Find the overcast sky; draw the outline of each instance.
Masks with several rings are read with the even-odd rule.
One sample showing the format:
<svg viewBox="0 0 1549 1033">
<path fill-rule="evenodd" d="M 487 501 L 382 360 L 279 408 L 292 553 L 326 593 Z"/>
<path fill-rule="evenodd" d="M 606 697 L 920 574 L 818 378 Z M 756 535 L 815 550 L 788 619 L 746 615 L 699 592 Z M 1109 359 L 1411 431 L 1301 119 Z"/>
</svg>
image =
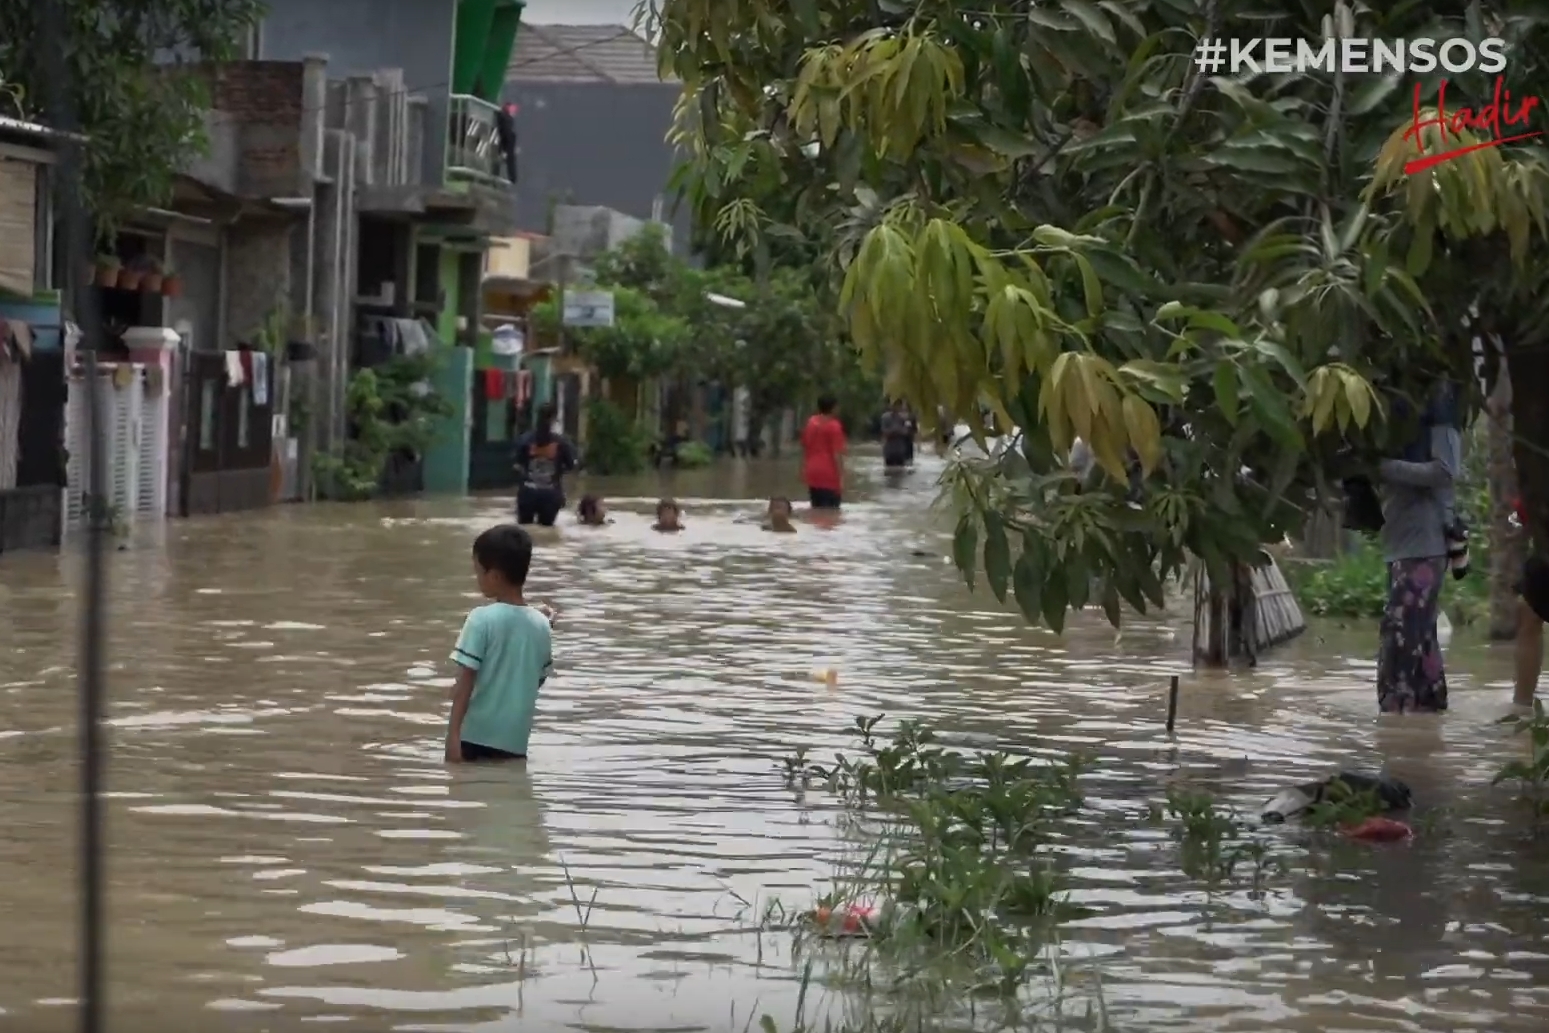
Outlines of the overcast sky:
<svg viewBox="0 0 1549 1033">
<path fill-rule="evenodd" d="M 528 0 L 523 17 L 524 22 L 536 25 L 579 25 L 596 24 L 628 26 L 632 24 L 636 0 Z"/>
</svg>

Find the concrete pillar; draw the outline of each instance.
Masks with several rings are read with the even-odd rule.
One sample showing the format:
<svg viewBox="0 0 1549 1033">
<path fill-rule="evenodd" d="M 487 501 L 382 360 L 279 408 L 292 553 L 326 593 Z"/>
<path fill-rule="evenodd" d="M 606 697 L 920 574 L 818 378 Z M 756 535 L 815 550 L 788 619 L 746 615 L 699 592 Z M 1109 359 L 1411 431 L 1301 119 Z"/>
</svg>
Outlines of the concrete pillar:
<svg viewBox="0 0 1549 1033">
<path fill-rule="evenodd" d="M 342 413 L 338 412 L 344 378 L 347 374 L 340 357 L 343 352 L 341 337 L 345 330 L 340 321 L 340 295 L 344 288 L 339 258 L 343 243 L 344 221 L 354 215 L 344 205 L 346 190 L 341 176 L 347 134 L 337 129 L 326 133 L 324 167 L 331 182 L 320 186 L 315 207 L 315 233 L 316 311 L 320 317 L 317 332 L 318 357 L 312 418 L 317 428 L 316 447 L 319 452 L 330 452 L 338 442 L 336 430 L 342 423 Z"/>
<path fill-rule="evenodd" d="M 163 402 L 160 408 L 158 424 L 152 431 L 162 444 L 164 471 L 176 470 L 180 457 L 180 436 L 172 432 L 171 416 L 173 407 L 171 403 L 177 383 L 174 377 L 176 350 L 181 339 L 178 331 L 163 327 L 132 327 L 125 331 L 123 339 L 129 350 L 131 362 L 161 369 Z M 170 479 L 165 478 L 157 487 L 161 495 L 161 515 L 174 515 L 176 502 L 170 487 Z"/>
<path fill-rule="evenodd" d="M 379 93 L 377 84 L 371 76 L 352 76 L 349 80 L 349 97 L 344 126 L 355 137 L 355 148 L 359 158 L 357 174 L 361 183 L 366 186 L 383 180 L 375 174 L 372 157 L 374 151 L 377 131 Z"/>
<path fill-rule="evenodd" d="M 327 54 L 311 53 L 303 56 L 303 102 L 300 141 L 300 164 L 303 174 L 314 181 L 320 178 L 323 170 L 323 135 L 326 122 L 326 107 L 328 96 L 327 66 L 328 58 Z"/>
<path fill-rule="evenodd" d="M 440 136 L 432 138 L 428 124 L 429 108 L 427 99 L 421 96 L 415 96 L 408 99 L 408 122 L 406 136 L 406 185 L 418 185 L 424 181 L 423 171 L 424 165 L 420 159 L 428 140 L 440 141 Z M 440 132 L 445 131 L 443 126 Z"/>
</svg>

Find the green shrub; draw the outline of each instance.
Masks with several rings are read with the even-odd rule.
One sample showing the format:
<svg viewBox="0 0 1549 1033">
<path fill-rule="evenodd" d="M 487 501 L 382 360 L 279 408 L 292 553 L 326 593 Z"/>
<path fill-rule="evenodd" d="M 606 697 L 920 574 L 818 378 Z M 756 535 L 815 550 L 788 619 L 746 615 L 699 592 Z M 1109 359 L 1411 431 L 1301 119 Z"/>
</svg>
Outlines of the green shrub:
<svg viewBox="0 0 1549 1033">
<path fill-rule="evenodd" d="M 603 475 L 639 473 L 649 466 L 650 436 L 616 405 L 606 399 L 596 398 L 588 402 L 585 450 L 585 463 L 589 472 Z"/>
<path fill-rule="evenodd" d="M 698 441 L 687 441 L 679 444 L 676 448 L 674 458 L 677 467 L 691 469 L 706 467 L 712 464 L 714 460 L 714 454 L 708 446 Z"/>
<path fill-rule="evenodd" d="M 1285 569 L 1299 603 L 1307 615 L 1340 618 L 1381 618 L 1386 608 L 1388 593 L 1388 572 L 1380 544 L 1372 537 L 1363 536 L 1355 549 L 1328 563 L 1288 563 Z M 1471 543 L 1471 574 L 1460 582 L 1446 576 L 1441 598 L 1443 607 L 1450 613 L 1461 612 L 1465 619 L 1461 623 L 1471 623 L 1480 608 L 1485 606 L 1488 589 L 1488 571 L 1479 545 L 1485 536 L 1477 528 Z"/>
</svg>

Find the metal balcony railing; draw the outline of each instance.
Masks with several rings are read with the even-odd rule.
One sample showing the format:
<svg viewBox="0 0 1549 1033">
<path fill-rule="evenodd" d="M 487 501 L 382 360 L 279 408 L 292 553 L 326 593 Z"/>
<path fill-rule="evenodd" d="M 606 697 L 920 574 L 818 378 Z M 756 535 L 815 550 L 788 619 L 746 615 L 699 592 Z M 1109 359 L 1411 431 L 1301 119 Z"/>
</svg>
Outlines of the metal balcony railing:
<svg viewBox="0 0 1549 1033">
<path fill-rule="evenodd" d="M 448 120 L 448 172 L 503 185 L 515 183 L 515 158 L 508 158 L 501 144 L 499 121 L 502 116 L 498 106 L 471 95 L 454 94 L 449 97 Z"/>
</svg>

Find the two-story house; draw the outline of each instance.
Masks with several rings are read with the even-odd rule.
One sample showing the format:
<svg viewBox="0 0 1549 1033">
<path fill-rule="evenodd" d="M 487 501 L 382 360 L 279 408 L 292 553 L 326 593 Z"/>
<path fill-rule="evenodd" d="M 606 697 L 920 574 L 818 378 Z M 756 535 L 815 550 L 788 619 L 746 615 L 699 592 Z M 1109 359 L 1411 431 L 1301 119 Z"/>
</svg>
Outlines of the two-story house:
<svg viewBox="0 0 1549 1033">
<path fill-rule="evenodd" d="M 358 247 L 343 279 L 354 283 L 351 366 L 370 366 L 409 344 L 405 321 L 426 319 L 449 348 L 437 387 L 456 409 L 439 427 L 437 442 L 424 458 L 422 482 L 402 487 L 453 492 L 466 490 L 468 474 L 468 411 L 472 390 L 472 352 L 479 332 L 482 272 L 490 239 L 516 229 L 516 149 L 511 113 L 499 105 L 504 76 L 521 23 L 522 0 L 270 0 L 253 49 L 259 61 L 325 60 L 330 78 L 343 80 L 328 91 L 329 121 L 352 129 Z M 402 70 L 395 81 L 383 78 L 382 69 Z"/>
<path fill-rule="evenodd" d="M 51 290 L 50 172 L 56 156 L 57 134 L 45 126 L 22 119 L 0 116 L 0 551 L 59 545 L 61 526 L 59 479 L 64 403 L 62 319 L 58 292 Z"/>
</svg>

